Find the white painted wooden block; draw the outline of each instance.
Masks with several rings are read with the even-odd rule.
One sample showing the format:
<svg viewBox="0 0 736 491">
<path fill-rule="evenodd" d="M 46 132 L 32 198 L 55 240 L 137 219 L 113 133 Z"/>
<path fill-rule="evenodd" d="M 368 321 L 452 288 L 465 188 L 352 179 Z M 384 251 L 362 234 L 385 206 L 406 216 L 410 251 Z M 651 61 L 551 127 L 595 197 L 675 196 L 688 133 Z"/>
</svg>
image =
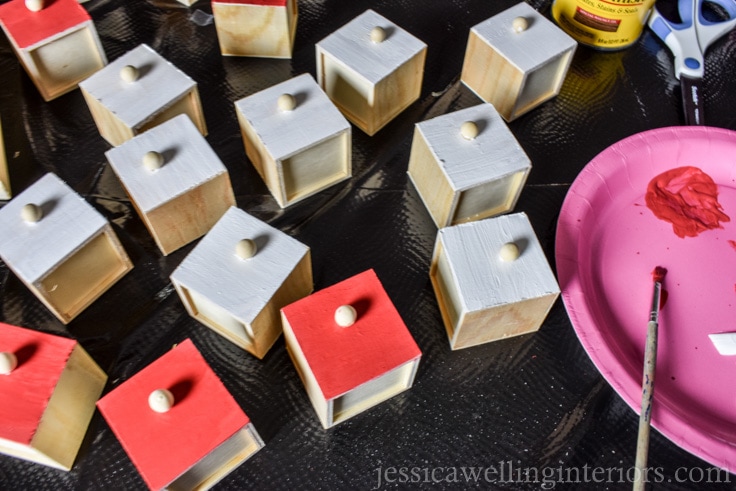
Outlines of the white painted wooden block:
<svg viewBox="0 0 736 491">
<path fill-rule="evenodd" d="M 117 146 L 137 135 L 180 114 L 188 114 L 203 136 L 207 131 L 196 82 L 145 44 L 141 44 L 79 84 L 81 90 L 100 133 L 110 144 Z"/>
<path fill-rule="evenodd" d="M 7 324 L 0 323 L 0 406 L 2 410 L 0 421 L 0 453 L 64 470 L 70 470 L 76 458 L 94 412 L 96 402 L 103 390 L 107 379 L 106 375 L 80 345 L 74 340 Z"/>
<path fill-rule="evenodd" d="M 264 443 L 251 421 L 190 339 L 186 339 L 111 391 L 98 402 L 97 406 L 150 490 L 192 490 L 203 491 L 211 488 L 262 448 Z"/>
<path fill-rule="evenodd" d="M 258 358 L 263 358 L 282 332 L 279 309 L 313 292 L 313 284 L 310 249 L 295 239 L 233 206 L 188 255 L 171 275 L 171 280 L 190 315 Z"/>
<path fill-rule="evenodd" d="M 236 203 L 227 169 L 187 115 L 181 114 L 104 153 L 143 221 L 163 254 L 167 255 L 205 234 L 229 208 Z"/>
<path fill-rule="evenodd" d="M 452 349 L 458 349 L 532 332 L 539 329 L 561 291 L 526 214 L 516 213 L 439 229 L 430 270 L 430 276 Z"/>
<path fill-rule="evenodd" d="M 265 182 L 271 193 L 281 207 L 286 207 L 351 177 L 351 126 L 309 74 L 303 74 L 235 102 L 236 111 L 247 155 Z"/>
<path fill-rule="evenodd" d="M 0 209 L 0 257 L 5 263 L 20 279 L 63 323 L 68 323 L 108 289 L 132 268 L 132 264 L 107 220 L 81 197 L 55 175 L 48 173 Z"/>
<path fill-rule="evenodd" d="M 502 118 L 491 104 L 485 103 L 430 119 L 416 124 L 413 139 L 408 170 L 408 174 L 437 226 L 442 227 L 502 214 L 513 209 L 531 168 L 530 160 Z"/>
<path fill-rule="evenodd" d="M 281 309 L 284 333 L 288 351 L 305 387 L 310 400 L 324 428 L 328 428 L 346 420 L 408 389 L 412 386 L 421 356 L 420 350 L 373 270 L 368 270 L 322 290 Z"/>
<path fill-rule="evenodd" d="M 318 81 L 327 94 L 348 119 L 369 135 L 373 135 L 420 97 L 426 54 L 426 44 L 384 17 L 369 9 L 339 29 L 316 44 L 316 58 Z"/>
<path fill-rule="evenodd" d="M 525 2 L 522 2 L 474 26 L 470 31 L 461 77 L 462 82 L 486 102 L 492 103 L 506 120 L 510 121 L 557 95 L 565 78 L 577 45 L 575 40 Z"/>
<path fill-rule="evenodd" d="M 276 58 L 291 58 L 294 44 L 298 13 L 297 0 L 212 0 L 212 12 L 222 55 Z"/>
<path fill-rule="evenodd" d="M 51 100 L 76 88 L 78 83 L 106 65 L 107 60 L 95 27 L 88 13 L 76 0 L 13 0 L 0 6 L 0 22 L 21 64 L 46 101 Z"/>
<path fill-rule="evenodd" d="M 11 198 L 11 188 L 5 149 L 2 128 L 2 118 L 0 118 L 0 200 L 6 200 Z"/>
</svg>

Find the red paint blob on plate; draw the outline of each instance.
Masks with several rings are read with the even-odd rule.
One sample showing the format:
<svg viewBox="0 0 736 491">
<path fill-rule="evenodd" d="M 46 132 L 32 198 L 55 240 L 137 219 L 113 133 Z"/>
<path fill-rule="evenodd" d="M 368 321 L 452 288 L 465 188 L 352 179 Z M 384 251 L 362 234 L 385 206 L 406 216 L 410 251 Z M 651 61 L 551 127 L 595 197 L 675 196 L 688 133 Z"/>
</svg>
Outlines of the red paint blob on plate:
<svg viewBox="0 0 736 491">
<path fill-rule="evenodd" d="M 730 217 L 725 214 L 717 199 L 718 195 L 718 187 L 711 177 L 698 168 L 691 166 L 685 166 L 668 170 L 652 179 L 649 183 L 645 198 L 647 206 L 657 217 L 672 224 L 674 233 L 681 238 L 698 236 L 701 232 L 712 229 L 722 228 L 721 222 L 730 222 Z"/>
<path fill-rule="evenodd" d="M 729 240 L 727 241 L 730 246 L 736 250 L 736 241 L 734 240 Z"/>
</svg>

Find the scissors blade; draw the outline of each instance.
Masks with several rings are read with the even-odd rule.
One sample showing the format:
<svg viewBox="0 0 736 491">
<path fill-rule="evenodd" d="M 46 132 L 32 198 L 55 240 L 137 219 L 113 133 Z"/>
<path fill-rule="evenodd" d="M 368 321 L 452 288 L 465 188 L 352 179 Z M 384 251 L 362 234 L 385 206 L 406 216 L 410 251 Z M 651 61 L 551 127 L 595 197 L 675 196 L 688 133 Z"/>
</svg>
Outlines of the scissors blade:
<svg viewBox="0 0 736 491">
<path fill-rule="evenodd" d="M 702 98 L 701 83 L 702 79 L 687 76 L 683 74 L 680 78 L 680 82 L 682 95 L 682 101 L 686 125 L 704 125 L 703 101 Z"/>
</svg>

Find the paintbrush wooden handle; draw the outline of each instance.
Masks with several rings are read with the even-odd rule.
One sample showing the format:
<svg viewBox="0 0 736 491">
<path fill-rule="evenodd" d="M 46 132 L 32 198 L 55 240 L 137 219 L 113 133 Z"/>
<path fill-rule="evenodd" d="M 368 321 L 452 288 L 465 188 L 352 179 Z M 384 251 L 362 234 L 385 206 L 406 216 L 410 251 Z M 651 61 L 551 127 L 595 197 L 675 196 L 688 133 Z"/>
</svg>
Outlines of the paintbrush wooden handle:
<svg viewBox="0 0 736 491">
<path fill-rule="evenodd" d="M 646 471 L 648 456 L 650 426 L 654 386 L 655 372 L 657 353 L 657 333 L 658 325 L 656 321 L 650 321 L 647 326 L 647 332 L 644 363 L 642 387 L 642 401 L 639 421 L 635 467 L 635 476 L 633 489 L 637 491 L 644 490 L 647 475 Z"/>
</svg>

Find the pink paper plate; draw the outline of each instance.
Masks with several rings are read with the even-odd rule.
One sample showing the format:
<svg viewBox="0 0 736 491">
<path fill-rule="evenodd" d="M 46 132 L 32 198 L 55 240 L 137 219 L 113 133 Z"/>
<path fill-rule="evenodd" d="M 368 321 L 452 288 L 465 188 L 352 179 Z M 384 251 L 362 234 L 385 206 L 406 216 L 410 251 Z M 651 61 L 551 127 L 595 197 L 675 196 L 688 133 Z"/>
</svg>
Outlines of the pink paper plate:
<svg viewBox="0 0 736 491">
<path fill-rule="evenodd" d="M 556 237 L 556 264 L 564 302 L 579 340 L 602 375 L 636 412 L 640 410 L 643 355 L 653 285 L 651 273 L 657 265 L 668 269 L 663 286 L 668 294 L 660 315 L 658 355 L 652 425 L 676 444 L 712 464 L 736 473 L 736 357 L 720 356 L 707 336 L 711 333 L 736 331 L 736 131 L 704 127 L 672 127 L 652 130 L 628 137 L 603 151 L 586 166 L 570 188 L 560 214 Z M 717 183 L 719 204 L 731 220 L 693 237 L 678 237 L 671 224 L 656 217 L 644 200 L 650 180 L 667 170 L 685 166 L 698 167 Z"/>
</svg>

